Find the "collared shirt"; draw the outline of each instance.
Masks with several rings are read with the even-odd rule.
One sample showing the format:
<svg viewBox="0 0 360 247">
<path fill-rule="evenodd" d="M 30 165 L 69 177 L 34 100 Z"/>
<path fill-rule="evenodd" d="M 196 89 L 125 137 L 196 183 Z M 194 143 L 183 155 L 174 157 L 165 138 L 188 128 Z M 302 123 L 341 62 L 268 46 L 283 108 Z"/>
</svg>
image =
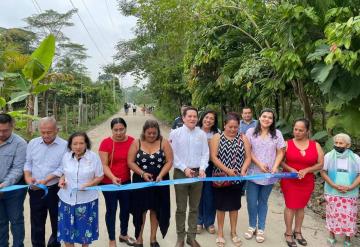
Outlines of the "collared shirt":
<svg viewBox="0 0 360 247">
<path fill-rule="evenodd" d="M 187 168 L 199 168 L 203 170 L 207 169 L 209 158 L 209 149 L 208 144 L 207 137 L 204 131 L 202 131 L 198 126 L 191 130 L 185 124 L 181 127 L 176 129 L 171 132 L 169 138 L 174 154 L 174 167 L 179 169 L 183 171 Z"/>
<path fill-rule="evenodd" d="M 71 205 L 86 203 L 90 202 L 98 198 L 98 191 L 82 191 L 76 189 L 81 189 L 82 185 L 91 181 L 96 177 L 100 177 L 104 175 L 101 161 L 99 155 L 93 152 L 94 151 L 87 150 L 83 157 L 81 157 L 79 161 L 75 156 L 74 158 L 73 152 L 66 152 L 63 158 L 61 165 L 63 174 L 66 182 L 65 187 L 60 189 L 58 193 L 60 199 L 64 202 Z"/>
<path fill-rule="evenodd" d="M 26 154 L 26 162 L 24 167 L 24 171 L 29 171 L 36 180 L 44 180 L 47 176 L 52 174 L 58 177 L 62 176 L 61 175 L 61 170 L 60 166 L 63 156 L 67 150 L 67 142 L 60 137 L 56 137 L 54 141 L 50 144 L 47 144 L 44 142 L 42 137 L 38 137 L 31 140 L 28 144 Z M 49 181 L 46 185 L 50 186 L 58 183 L 59 178 L 56 178 Z"/>
<path fill-rule="evenodd" d="M 246 134 L 247 130 L 251 128 L 255 128 L 257 124 L 258 120 L 256 120 L 252 119 L 249 123 L 247 123 L 243 120 L 240 121 L 239 132 L 242 134 Z"/>
<path fill-rule="evenodd" d="M 4 143 L 0 144 L 0 183 L 4 183 L 5 186 L 9 186 L 14 184 L 18 182 L 22 178 L 23 174 L 23 169 L 25 161 L 26 155 L 26 150 L 27 144 L 25 140 L 16 134 L 12 133 L 11 135 Z"/>
</svg>

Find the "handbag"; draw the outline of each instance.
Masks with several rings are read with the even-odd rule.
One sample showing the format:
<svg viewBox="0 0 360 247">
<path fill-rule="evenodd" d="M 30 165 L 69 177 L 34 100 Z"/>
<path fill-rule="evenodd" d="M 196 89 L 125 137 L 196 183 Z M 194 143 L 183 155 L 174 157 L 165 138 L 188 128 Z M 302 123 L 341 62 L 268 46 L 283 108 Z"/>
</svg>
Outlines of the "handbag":
<svg viewBox="0 0 360 247">
<path fill-rule="evenodd" d="M 218 188 L 228 187 L 232 185 L 231 181 L 213 181 L 212 184 L 213 187 Z M 221 171 L 218 172 L 214 171 L 213 170 L 212 176 L 215 177 L 225 177 L 228 175 L 225 172 Z"/>
</svg>

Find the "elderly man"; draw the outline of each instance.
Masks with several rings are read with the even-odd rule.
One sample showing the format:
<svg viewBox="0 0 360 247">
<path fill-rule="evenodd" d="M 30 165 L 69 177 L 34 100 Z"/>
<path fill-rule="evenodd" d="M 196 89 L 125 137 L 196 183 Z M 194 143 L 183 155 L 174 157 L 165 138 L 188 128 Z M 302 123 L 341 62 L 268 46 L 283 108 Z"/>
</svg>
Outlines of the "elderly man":
<svg viewBox="0 0 360 247">
<path fill-rule="evenodd" d="M 182 112 L 183 126 L 172 131 L 169 138 L 170 139 L 174 154 L 174 179 L 177 179 L 189 177 L 205 177 L 205 169 L 207 168 L 209 159 L 209 151 L 207 137 L 204 131 L 197 127 L 198 115 L 197 108 L 189 107 Z M 196 228 L 199 202 L 200 202 L 202 187 L 202 182 L 197 182 L 189 184 L 175 185 L 176 201 L 177 206 L 176 213 L 177 242 L 175 247 L 184 247 L 185 234 L 187 238 L 186 242 L 192 247 L 200 247 L 199 243 L 195 240 L 196 236 Z M 188 225 L 188 232 L 185 231 L 185 222 L 186 218 L 187 204 L 189 204 Z"/>
<path fill-rule="evenodd" d="M 61 170 L 60 166 L 62 158 L 67 149 L 67 142 L 59 137 L 57 136 L 58 130 L 56 120 L 50 117 L 44 117 L 39 122 L 39 130 L 41 137 L 36 138 L 31 140 L 28 145 L 26 155 L 26 161 L 24 169 L 25 180 L 27 184 L 45 184 L 48 188 L 48 195 L 44 197 L 44 191 L 35 189 L 35 188 L 29 190 L 30 202 L 31 234 L 32 247 L 45 247 L 45 227 L 47 215 L 49 211 L 52 233 L 48 242 L 47 247 L 59 247 L 61 246 L 57 239 L 58 198 L 57 194 L 59 189 L 58 185 L 59 177 L 61 174 Z"/>
<path fill-rule="evenodd" d="M 23 173 L 23 167 L 25 162 L 26 144 L 25 140 L 12 132 L 13 130 L 14 122 L 11 116 L 0 112 L 0 189 L 17 183 L 22 179 Z M 11 230 L 13 237 L 13 247 L 23 247 L 24 235 L 24 227 L 23 204 L 26 194 L 26 190 L 16 190 L 10 192 L 0 193 L 0 246 L 5 247 L 9 246 L 9 221 L 11 226 Z"/>
</svg>

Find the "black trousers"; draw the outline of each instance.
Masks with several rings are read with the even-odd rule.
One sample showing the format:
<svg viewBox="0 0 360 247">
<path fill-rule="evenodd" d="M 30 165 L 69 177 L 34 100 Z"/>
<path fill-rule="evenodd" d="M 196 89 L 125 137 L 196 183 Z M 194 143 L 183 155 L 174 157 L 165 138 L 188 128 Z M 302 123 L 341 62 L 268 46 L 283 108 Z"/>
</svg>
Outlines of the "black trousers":
<svg viewBox="0 0 360 247">
<path fill-rule="evenodd" d="M 57 184 L 48 187 L 48 194 L 43 198 L 44 194 L 44 190 L 29 190 L 30 202 L 31 233 L 31 239 L 33 247 L 45 247 L 45 228 L 47 216 L 48 212 L 49 212 L 50 219 L 52 231 L 52 233 L 48 241 L 47 247 L 59 247 L 61 246 L 57 239 L 57 230 L 58 208 L 58 203 L 59 199 L 57 194 L 59 190 L 59 188 Z"/>
</svg>

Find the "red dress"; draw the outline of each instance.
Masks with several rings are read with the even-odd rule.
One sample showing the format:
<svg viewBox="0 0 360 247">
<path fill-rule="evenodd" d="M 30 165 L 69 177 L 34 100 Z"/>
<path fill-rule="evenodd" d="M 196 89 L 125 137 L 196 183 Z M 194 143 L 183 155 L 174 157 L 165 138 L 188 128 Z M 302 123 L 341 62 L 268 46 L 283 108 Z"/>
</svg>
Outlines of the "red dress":
<svg viewBox="0 0 360 247">
<path fill-rule="evenodd" d="M 314 189 L 314 173 L 309 173 L 302 179 L 281 179 L 281 187 L 285 200 L 286 207 L 290 209 L 298 209 L 305 208 L 309 200 Z M 309 146 L 305 151 L 305 155 L 303 156 L 300 151 L 295 145 L 292 139 L 287 141 L 287 150 L 285 156 L 287 165 L 299 171 L 308 167 L 310 167 L 316 164 L 318 159 L 318 154 L 315 141 L 309 140 Z"/>
</svg>

